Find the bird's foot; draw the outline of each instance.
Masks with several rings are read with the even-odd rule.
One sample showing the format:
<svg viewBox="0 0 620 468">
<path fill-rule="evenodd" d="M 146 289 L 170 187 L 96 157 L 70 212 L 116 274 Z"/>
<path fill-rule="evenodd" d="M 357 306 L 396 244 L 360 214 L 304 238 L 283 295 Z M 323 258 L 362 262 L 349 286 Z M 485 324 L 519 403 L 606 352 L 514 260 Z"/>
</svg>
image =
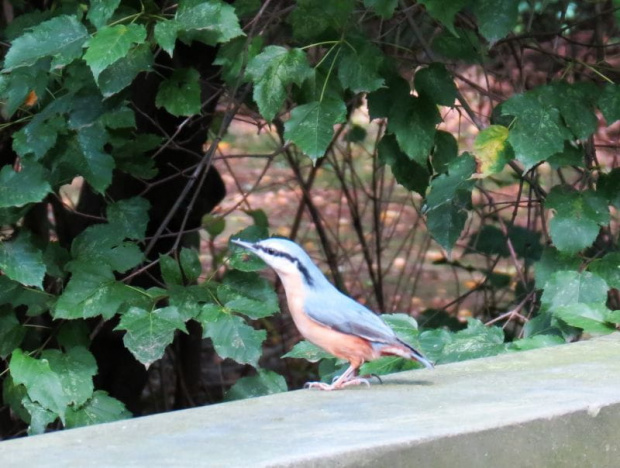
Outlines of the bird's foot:
<svg viewBox="0 0 620 468">
<path fill-rule="evenodd" d="M 307 382 L 303 387 L 310 389 L 315 388 L 326 391 L 338 390 L 349 386 L 356 385 L 365 385 L 370 387 L 370 382 L 364 378 L 358 377 L 345 381 L 339 382 L 337 381 L 331 384 L 329 384 L 322 382 Z"/>
</svg>

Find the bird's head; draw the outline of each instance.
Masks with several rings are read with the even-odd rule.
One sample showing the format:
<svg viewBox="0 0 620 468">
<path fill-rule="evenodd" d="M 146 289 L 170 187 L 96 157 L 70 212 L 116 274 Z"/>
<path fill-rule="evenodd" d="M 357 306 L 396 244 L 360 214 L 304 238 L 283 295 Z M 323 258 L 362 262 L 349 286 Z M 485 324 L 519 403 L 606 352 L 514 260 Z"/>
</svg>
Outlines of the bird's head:
<svg viewBox="0 0 620 468">
<path fill-rule="evenodd" d="M 237 239 L 230 242 L 245 249 L 261 258 L 265 263 L 275 270 L 282 279 L 285 277 L 300 277 L 306 285 L 311 287 L 324 280 L 324 276 L 314 264 L 306 252 L 297 244 L 291 240 L 280 238 L 269 238 L 254 243 Z"/>
</svg>

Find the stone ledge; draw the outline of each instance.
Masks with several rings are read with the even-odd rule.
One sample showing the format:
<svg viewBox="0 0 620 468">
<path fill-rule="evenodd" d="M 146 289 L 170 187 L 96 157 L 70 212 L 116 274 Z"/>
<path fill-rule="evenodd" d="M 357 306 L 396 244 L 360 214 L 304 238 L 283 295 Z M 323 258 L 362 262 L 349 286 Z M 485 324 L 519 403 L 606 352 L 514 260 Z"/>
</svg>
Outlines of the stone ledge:
<svg viewBox="0 0 620 468">
<path fill-rule="evenodd" d="M 619 466 L 620 452 L 620 332 L 605 337 L 578 343 L 441 366 L 436 369 L 406 372 L 385 378 L 383 385 L 332 392 L 305 390 L 48 434 L 0 443 L 0 463 L 1 467 L 76 466 L 192 466 L 226 467 L 237 466 L 319 466 L 546 467 Z"/>
</svg>

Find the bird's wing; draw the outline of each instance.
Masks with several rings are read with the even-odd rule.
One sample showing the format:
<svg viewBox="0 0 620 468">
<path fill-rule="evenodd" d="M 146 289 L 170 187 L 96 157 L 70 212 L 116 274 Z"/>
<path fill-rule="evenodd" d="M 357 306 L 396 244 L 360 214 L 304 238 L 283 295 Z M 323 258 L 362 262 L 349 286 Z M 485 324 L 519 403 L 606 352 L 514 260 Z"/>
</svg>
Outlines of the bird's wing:
<svg viewBox="0 0 620 468">
<path fill-rule="evenodd" d="M 352 299 L 342 294 L 329 299 L 322 297 L 307 297 L 304 312 L 313 320 L 323 325 L 346 334 L 358 336 L 372 341 L 384 343 L 393 343 L 397 338 L 392 329 L 376 314 Z"/>
</svg>

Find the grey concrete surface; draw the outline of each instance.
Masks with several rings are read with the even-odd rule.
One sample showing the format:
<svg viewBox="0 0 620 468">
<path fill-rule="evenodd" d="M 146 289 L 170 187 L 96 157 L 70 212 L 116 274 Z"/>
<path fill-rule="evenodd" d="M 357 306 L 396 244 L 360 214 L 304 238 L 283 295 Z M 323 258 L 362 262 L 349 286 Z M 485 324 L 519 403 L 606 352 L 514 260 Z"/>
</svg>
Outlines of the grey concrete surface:
<svg viewBox="0 0 620 468">
<path fill-rule="evenodd" d="M 382 467 L 620 467 L 620 332 L 609 336 L 578 343 L 441 366 L 435 369 L 406 372 L 385 378 L 383 384 L 332 392 L 305 390 L 48 434 L 29 438 L 0 442 L 0 467 L 209 467 L 257 467 L 268 466 L 325 467 L 365 466 Z"/>
</svg>

